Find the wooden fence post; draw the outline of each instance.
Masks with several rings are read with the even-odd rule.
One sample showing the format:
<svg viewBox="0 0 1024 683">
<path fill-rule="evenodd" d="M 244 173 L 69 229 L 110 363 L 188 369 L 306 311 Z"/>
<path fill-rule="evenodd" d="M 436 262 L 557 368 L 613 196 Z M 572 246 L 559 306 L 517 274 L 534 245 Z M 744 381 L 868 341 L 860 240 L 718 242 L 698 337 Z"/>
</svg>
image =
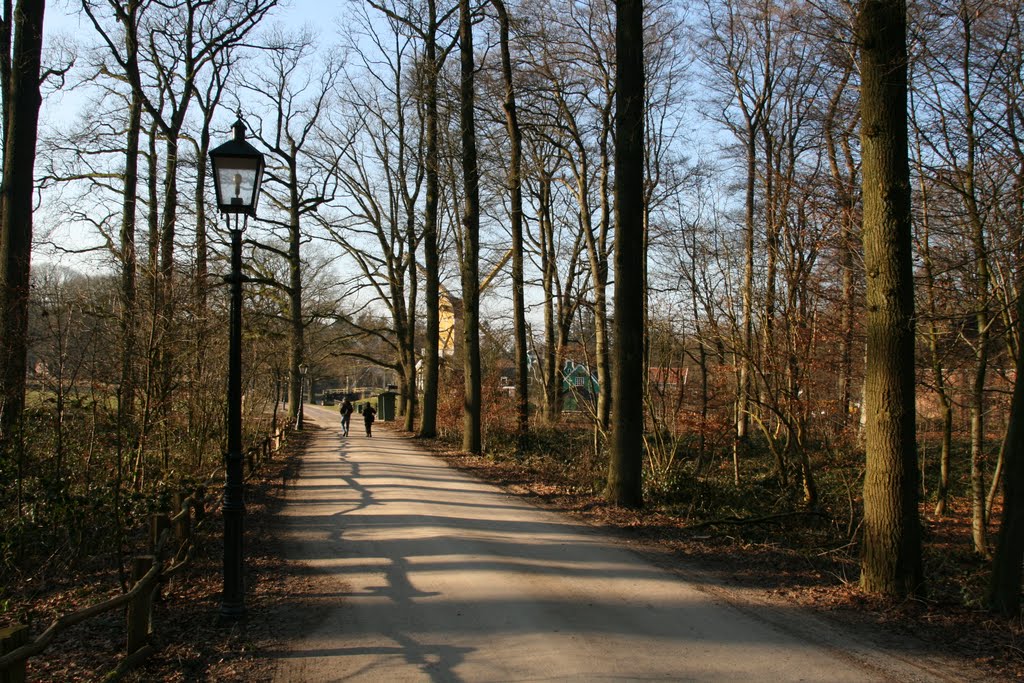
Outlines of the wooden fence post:
<svg viewBox="0 0 1024 683">
<path fill-rule="evenodd" d="M 152 605 L 155 588 L 158 582 L 153 582 L 153 589 L 143 590 L 133 599 L 129 602 L 127 612 L 127 651 L 129 656 L 146 645 L 152 630 Z M 131 576 L 134 587 L 149 571 L 157 559 L 153 556 L 134 557 Z"/>
<path fill-rule="evenodd" d="M 150 546 L 153 552 L 157 553 L 158 549 L 157 546 L 163 531 L 170 529 L 171 524 L 169 516 L 164 513 L 152 514 L 150 520 Z"/>
<path fill-rule="evenodd" d="M 29 631 L 27 625 L 18 624 L 0 629 L 0 655 L 5 655 L 28 643 Z M 0 683 L 26 683 L 26 670 L 27 660 L 23 659 L 9 664 L 0 674 Z"/>
<path fill-rule="evenodd" d="M 194 508 L 195 524 L 198 525 L 204 520 L 206 512 L 205 506 L 206 504 L 206 490 L 205 486 L 200 486 L 193 492 Z"/>
<path fill-rule="evenodd" d="M 175 536 L 179 545 L 188 541 L 191 535 L 191 507 L 183 505 L 186 498 L 184 492 L 177 492 L 172 496 L 174 514 L 176 518 L 174 526 Z"/>
</svg>

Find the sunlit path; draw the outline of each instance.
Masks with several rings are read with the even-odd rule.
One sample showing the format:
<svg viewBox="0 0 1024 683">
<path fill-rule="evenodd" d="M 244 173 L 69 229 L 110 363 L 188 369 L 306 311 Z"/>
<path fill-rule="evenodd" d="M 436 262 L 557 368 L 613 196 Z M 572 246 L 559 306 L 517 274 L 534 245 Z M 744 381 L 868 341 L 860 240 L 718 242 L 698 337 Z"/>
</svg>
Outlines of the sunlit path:
<svg viewBox="0 0 1024 683">
<path fill-rule="evenodd" d="M 563 516 L 537 509 L 460 473 L 419 450 L 412 441 L 379 429 L 371 440 L 353 423 L 352 436 L 342 440 L 335 411 L 307 406 L 307 418 L 328 428 L 316 434 L 281 516 L 289 561 L 296 572 L 314 571 L 320 579 L 315 624 L 270 655 L 278 660 L 277 681 L 379 680 L 494 681 L 579 680 L 816 681 L 963 680 L 962 674 L 914 659 L 913 653 L 879 653 L 799 614 L 758 614 L 756 609 L 734 607 L 602 535 Z"/>
</svg>

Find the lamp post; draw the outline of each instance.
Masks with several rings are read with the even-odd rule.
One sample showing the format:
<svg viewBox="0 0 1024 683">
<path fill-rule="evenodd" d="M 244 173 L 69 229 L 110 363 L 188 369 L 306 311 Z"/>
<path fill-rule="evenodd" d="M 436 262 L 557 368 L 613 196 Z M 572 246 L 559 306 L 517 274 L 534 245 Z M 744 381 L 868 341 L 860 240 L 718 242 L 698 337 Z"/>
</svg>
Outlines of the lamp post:
<svg viewBox="0 0 1024 683">
<path fill-rule="evenodd" d="M 297 431 L 303 431 L 304 415 L 304 410 L 303 408 L 305 396 L 305 379 L 308 369 L 308 365 L 304 363 L 299 364 L 300 384 L 300 390 L 298 398 L 296 427 Z"/>
<path fill-rule="evenodd" d="M 245 507 L 243 493 L 241 408 L 242 404 L 241 376 L 242 282 L 241 236 L 250 216 L 255 216 L 264 167 L 263 155 L 244 139 L 246 128 L 240 117 L 233 125 L 234 138 L 210 151 L 218 208 L 225 216 L 231 238 L 231 273 L 225 278 L 230 285 L 229 375 L 227 396 L 228 408 L 228 450 L 226 458 L 226 477 L 222 508 L 224 523 L 224 561 L 221 618 L 235 620 L 245 615 L 243 539 Z M 239 227 L 238 215 L 244 216 L 243 225 Z M 234 214 L 234 227 L 230 220 Z"/>
</svg>

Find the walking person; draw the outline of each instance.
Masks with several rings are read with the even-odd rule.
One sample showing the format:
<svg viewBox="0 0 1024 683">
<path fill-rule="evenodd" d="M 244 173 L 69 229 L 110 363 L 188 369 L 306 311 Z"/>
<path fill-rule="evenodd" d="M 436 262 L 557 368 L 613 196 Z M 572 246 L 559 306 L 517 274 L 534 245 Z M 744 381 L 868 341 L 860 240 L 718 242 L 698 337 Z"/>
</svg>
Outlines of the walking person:
<svg viewBox="0 0 1024 683">
<path fill-rule="evenodd" d="M 362 413 L 367 437 L 372 437 L 372 425 L 375 419 L 376 409 L 369 404 L 365 404 Z"/>
<path fill-rule="evenodd" d="M 351 416 L 354 411 L 354 407 L 348 397 L 345 397 L 340 408 L 341 420 L 342 436 L 349 436 L 349 431 Z"/>
</svg>

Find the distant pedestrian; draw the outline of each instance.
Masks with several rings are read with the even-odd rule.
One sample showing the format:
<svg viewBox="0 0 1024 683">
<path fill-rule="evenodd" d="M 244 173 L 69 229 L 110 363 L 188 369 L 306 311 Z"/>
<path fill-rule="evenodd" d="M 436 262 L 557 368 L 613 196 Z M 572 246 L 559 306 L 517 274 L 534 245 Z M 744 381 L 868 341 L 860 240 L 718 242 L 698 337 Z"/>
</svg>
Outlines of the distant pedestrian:
<svg viewBox="0 0 1024 683">
<path fill-rule="evenodd" d="M 342 433 L 344 437 L 349 435 L 350 420 L 354 409 L 352 403 L 347 396 L 343 401 L 340 408 Z"/>
<path fill-rule="evenodd" d="M 362 412 L 367 437 L 372 437 L 372 425 L 375 419 L 376 409 L 369 404 L 366 404 L 363 409 Z"/>
</svg>

